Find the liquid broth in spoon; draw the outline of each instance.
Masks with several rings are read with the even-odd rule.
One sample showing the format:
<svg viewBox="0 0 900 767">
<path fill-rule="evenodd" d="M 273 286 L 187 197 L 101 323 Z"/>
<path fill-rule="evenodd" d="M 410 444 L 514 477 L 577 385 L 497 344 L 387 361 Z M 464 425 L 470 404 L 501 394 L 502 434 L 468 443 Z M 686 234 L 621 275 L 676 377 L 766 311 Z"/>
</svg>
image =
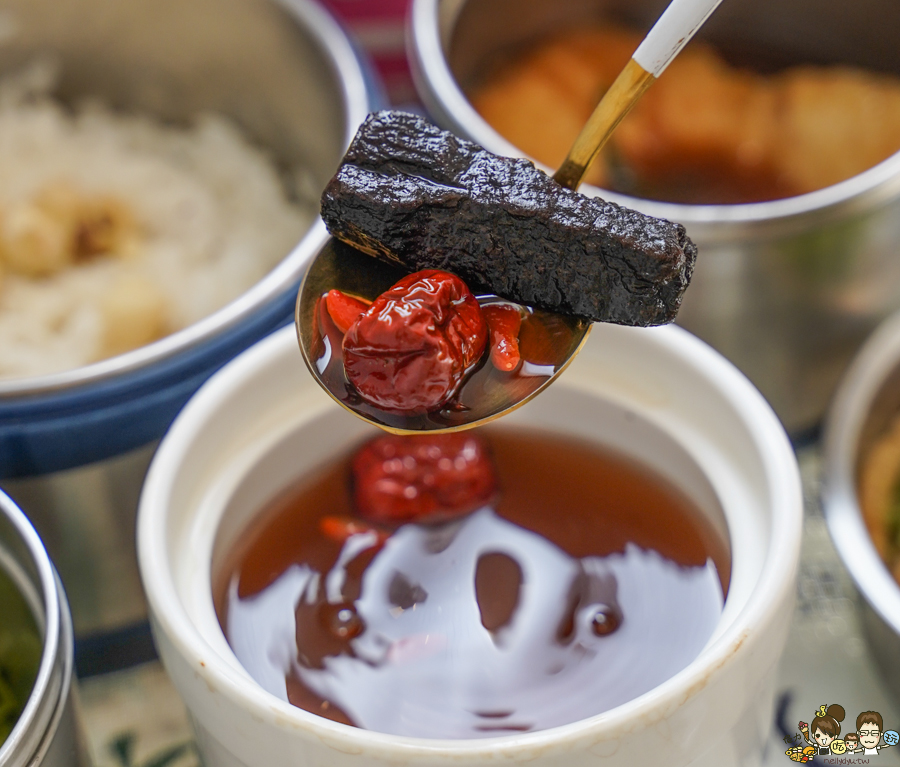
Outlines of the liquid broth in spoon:
<svg viewBox="0 0 900 767">
<path fill-rule="evenodd" d="M 300 344 L 306 364 L 325 391 L 340 405 L 368 421 L 395 433 L 437 432 L 483 424 L 524 403 L 544 389 L 567 365 L 586 338 L 591 324 L 587 321 L 521 306 L 524 316 L 518 336 L 521 364 L 512 372 L 500 372 L 491 362 L 487 353 L 473 369 L 469 370 L 457 392 L 440 408 L 422 414 L 387 410 L 367 401 L 348 380 L 344 369 L 342 346 L 344 336 L 328 313 L 323 295 L 337 284 L 348 295 L 372 300 L 406 275 L 402 269 L 377 260 L 333 239 L 323 250 L 307 274 L 297 305 L 297 327 L 309 329 L 307 333 L 300 333 Z M 513 303 L 491 296 L 478 296 L 479 303 L 484 306 L 494 303 Z"/>
<path fill-rule="evenodd" d="M 593 716 L 649 691 L 688 665 L 700 652 L 719 621 L 730 572 L 730 549 L 712 524 L 681 492 L 643 467 L 586 442 L 534 430 L 489 427 L 482 431 L 492 454 L 500 491 L 491 503 L 462 518 L 435 524 L 408 523 L 398 527 L 383 545 L 372 546 L 372 533 L 358 533 L 340 544 L 322 533 L 322 518 L 354 514 L 349 455 L 285 492 L 263 511 L 214 575 L 216 607 L 223 629 L 240 662 L 263 688 L 299 707 L 337 721 L 385 733 L 426 738 L 474 738 L 545 729 Z"/>
</svg>

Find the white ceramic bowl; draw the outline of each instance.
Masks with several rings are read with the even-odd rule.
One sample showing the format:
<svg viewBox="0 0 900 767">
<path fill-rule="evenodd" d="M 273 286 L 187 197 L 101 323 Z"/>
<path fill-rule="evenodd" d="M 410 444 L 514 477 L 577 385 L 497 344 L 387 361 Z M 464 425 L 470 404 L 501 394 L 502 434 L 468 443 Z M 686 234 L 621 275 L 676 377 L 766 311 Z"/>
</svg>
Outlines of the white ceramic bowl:
<svg viewBox="0 0 900 767">
<path fill-rule="evenodd" d="M 688 493 L 714 524 L 726 525 L 732 551 L 731 581 L 723 614 L 706 647 L 689 666 L 650 692 L 609 711 L 563 727 L 480 740 L 431 740 L 391 736 L 337 724 L 291 706 L 261 689 L 238 663 L 218 625 L 211 596 L 211 571 L 254 514 L 291 481 L 357 442 L 372 429 L 334 405 L 305 372 L 292 328 L 277 332 L 232 362 L 205 385 L 177 419 L 154 459 L 140 501 L 138 529 L 139 560 L 161 658 L 192 715 L 206 767 L 324 767 L 527 764 L 537 767 L 579 767 L 583 765 L 757 765 L 771 725 L 776 664 L 785 643 L 793 600 L 801 527 L 801 491 L 795 459 L 782 427 L 762 397 L 728 361 L 678 327 L 639 329 L 597 325 L 585 349 L 558 383 L 506 419 L 507 423 L 552 429 L 609 445 L 646 463 Z"/>
</svg>

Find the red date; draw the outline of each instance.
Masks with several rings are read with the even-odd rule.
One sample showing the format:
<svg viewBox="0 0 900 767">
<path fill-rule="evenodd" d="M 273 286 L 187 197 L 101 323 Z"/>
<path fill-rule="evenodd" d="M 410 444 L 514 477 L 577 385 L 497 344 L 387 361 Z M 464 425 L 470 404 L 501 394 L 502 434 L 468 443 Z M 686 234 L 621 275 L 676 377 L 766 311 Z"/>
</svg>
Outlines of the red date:
<svg viewBox="0 0 900 767">
<path fill-rule="evenodd" d="M 481 439 L 468 433 L 413 436 L 384 435 L 369 442 L 355 456 L 352 465 L 355 504 L 359 513 L 371 522 L 400 524 L 412 521 L 438 521 L 466 514 L 486 504 L 495 493 L 496 483 L 494 468 L 487 449 Z"/>
<path fill-rule="evenodd" d="M 437 270 L 425 270 L 406 276 L 375 300 L 348 329 L 343 338 L 343 362 L 347 378 L 365 400 L 385 410 L 415 414 L 437 410 L 453 398 L 466 376 L 481 358 L 487 343 L 488 329 L 476 299 L 461 279 L 449 273 Z"/>
<path fill-rule="evenodd" d="M 350 517 L 329 515 L 322 518 L 319 524 L 319 529 L 325 536 L 338 543 L 343 544 L 351 537 L 355 535 L 374 533 L 375 539 L 373 546 L 381 547 L 389 536 L 388 532 L 374 528 L 370 525 Z"/>
<path fill-rule="evenodd" d="M 341 334 L 345 334 L 349 328 L 371 304 L 333 289 L 325 295 L 325 301 L 328 314 Z"/>
<path fill-rule="evenodd" d="M 499 370 L 505 372 L 510 372 L 516 369 L 520 362 L 519 342 L 518 338 L 522 322 L 521 314 L 518 308 L 507 304 L 491 304 L 482 308 L 490 333 L 490 358 L 493 365 Z"/>
</svg>

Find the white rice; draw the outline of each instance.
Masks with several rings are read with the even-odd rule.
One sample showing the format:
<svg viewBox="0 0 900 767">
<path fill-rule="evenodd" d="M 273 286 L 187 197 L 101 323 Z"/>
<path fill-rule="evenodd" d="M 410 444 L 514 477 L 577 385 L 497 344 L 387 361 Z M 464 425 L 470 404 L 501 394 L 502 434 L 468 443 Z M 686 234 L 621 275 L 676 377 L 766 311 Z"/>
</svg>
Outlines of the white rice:
<svg viewBox="0 0 900 767">
<path fill-rule="evenodd" d="M 27 277 L 7 272 L 0 278 L 0 377 L 40 375 L 81 366 L 105 356 L 103 302 L 127 278 L 154 285 L 164 299 L 168 331 L 183 328 L 222 307 L 262 278 L 300 239 L 314 218 L 314 206 L 289 202 L 271 161 L 225 118 L 209 114 L 198 116 L 192 128 L 171 127 L 144 116 L 125 116 L 95 104 L 71 114 L 45 95 L 36 96 L 20 89 L 0 94 L 0 215 L 14 203 L 33 198 L 44 187 L 62 182 L 88 195 L 112 195 L 125 202 L 142 232 L 137 247 L 131 256 L 99 255 L 48 277 Z"/>
</svg>

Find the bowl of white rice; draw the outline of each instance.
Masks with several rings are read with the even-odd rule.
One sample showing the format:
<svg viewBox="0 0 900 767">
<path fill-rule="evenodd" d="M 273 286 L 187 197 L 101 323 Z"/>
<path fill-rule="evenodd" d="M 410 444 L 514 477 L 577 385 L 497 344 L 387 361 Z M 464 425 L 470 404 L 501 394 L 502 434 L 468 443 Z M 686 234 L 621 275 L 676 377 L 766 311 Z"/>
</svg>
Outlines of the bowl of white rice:
<svg viewBox="0 0 900 767">
<path fill-rule="evenodd" d="M 370 105 L 371 91 L 357 55 L 334 20 L 311 0 L 1 0 L 0 5 L 0 317 L 0 477 L 33 476 L 106 459 L 158 439 L 179 408 L 206 377 L 253 341 L 290 320 L 294 292 L 306 265 L 327 235 L 317 216 L 317 197 Z"/>
<path fill-rule="evenodd" d="M 0 0 L 0 484 L 32 520 L 58 567 L 72 606 L 79 675 L 107 671 L 149 659 L 153 652 L 134 550 L 134 521 L 138 494 L 156 443 L 187 399 L 213 372 L 264 335 L 292 321 L 295 294 L 307 264 L 328 236 L 317 214 L 319 193 L 335 170 L 358 124 L 377 103 L 378 88 L 369 68 L 334 19 L 313 0 Z"/>
</svg>

